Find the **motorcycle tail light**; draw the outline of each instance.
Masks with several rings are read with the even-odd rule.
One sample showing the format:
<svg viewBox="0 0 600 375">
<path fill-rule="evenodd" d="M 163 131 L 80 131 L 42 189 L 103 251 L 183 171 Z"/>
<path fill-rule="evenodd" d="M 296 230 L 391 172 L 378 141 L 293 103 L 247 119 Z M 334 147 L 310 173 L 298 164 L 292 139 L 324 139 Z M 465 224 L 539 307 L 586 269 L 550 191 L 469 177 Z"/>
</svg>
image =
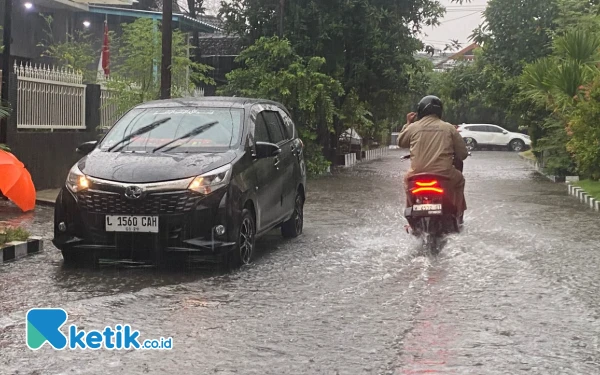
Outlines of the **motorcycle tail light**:
<svg viewBox="0 0 600 375">
<path fill-rule="evenodd" d="M 437 180 L 431 181 L 416 181 L 415 184 L 416 186 L 411 189 L 411 193 L 415 195 L 429 194 L 438 195 L 444 194 L 444 190 L 439 184 Z"/>
</svg>

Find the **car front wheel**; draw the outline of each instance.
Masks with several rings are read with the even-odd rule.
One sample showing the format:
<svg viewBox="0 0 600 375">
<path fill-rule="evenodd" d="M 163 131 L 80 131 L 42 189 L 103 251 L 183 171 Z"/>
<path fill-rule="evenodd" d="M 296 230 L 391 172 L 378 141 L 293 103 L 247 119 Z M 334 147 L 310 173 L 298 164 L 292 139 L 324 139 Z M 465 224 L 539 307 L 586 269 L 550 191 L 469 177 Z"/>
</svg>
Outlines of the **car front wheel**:
<svg viewBox="0 0 600 375">
<path fill-rule="evenodd" d="M 477 147 L 477 143 L 474 138 L 468 137 L 464 139 L 466 144 L 467 149 L 468 151 L 472 151 L 476 149 Z"/>
<path fill-rule="evenodd" d="M 512 151 L 519 152 L 523 151 L 525 148 L 525 144 L 522 140 L 518 139 L 517 139 L 510 141 L 510 148 Z"/>
<path fill-rule="evenodd" d="M 240 224 L 238 231 L 237 243 L 229 258 L 231 266 L 236 267 L 246 265 L 251 263 L 254 252 L 255 244 L 255 239 L 256 229 L 254 217 L 248 209 L 244 209 L 242 212 Z"/>
<path fill-rule="evenodd" d="M 281 229 L 282 236 L 286 238 L 293 238 L 297 237 L 302 234 L 303 228 L 303 212 L 304 200 L 302 195 L 299 191 L 296 196 L 294 210 L 292 217 L 288 220 L 282 224 Z"/>
</svg>

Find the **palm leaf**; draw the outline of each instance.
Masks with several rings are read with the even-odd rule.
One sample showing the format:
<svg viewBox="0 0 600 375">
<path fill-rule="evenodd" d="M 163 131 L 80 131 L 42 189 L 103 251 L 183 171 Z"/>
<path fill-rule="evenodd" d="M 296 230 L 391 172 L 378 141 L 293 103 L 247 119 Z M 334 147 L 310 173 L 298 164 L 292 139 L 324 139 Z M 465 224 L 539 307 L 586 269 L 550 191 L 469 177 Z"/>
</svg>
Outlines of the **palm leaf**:
<svg viewBox="0 0 600 375">
<path fill-rule="evenodd" d="M 548 78 L 553 75 L 553 72 L 556 68 L 555 61 L 550 58 L 544 58 L 537 61 L 526 66 L 522 74 L 520 83 L 524 94 L 528 97 L 537 101 L 545 101 L 547 100 L 552 89 L 552 84 Z"/>
<path fill-rule="evenodd" d="M 580 64 L 587 65 L 594 65 L 600 62 L 600 37 L 596 34 L 579 30 L 575 30 L 567 33 L 555 41 L 555 53 L 562 59 L 572 60 Z"/>
</svg>

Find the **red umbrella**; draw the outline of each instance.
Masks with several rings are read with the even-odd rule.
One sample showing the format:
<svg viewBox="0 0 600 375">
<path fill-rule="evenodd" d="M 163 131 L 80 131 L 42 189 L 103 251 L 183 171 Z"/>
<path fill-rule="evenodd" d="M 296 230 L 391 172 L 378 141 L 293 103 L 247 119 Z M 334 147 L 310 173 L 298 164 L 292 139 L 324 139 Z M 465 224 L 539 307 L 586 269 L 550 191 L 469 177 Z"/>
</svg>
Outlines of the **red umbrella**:
<svg viewBox="0 0 600 375">
<path fill-rule="evenodd" d="M 17 159 L 12 153 L 0 150 L 0 192 L 24 211 L 29 211 L 35 209 L 36 195 L 36 191 L 33 182 L 29 173 L 22 162 Z"/>
</svg>

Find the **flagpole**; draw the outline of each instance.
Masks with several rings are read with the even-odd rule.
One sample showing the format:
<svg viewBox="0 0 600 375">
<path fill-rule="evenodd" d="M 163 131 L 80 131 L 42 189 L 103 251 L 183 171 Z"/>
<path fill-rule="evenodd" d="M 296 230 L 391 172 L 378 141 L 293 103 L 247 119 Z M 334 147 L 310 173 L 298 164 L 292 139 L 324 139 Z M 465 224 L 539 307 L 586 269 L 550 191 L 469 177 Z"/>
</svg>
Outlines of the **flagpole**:
<svg viewBox="0 0 600 375">
<path fill-rule="evenodd" d="M 162 25 L 162 51 L 161 72 L 160 99 L 171 99 L 171 74 L 172 52 L 172 16 L 173 0 L 163 0 Z"/>
</svg>

